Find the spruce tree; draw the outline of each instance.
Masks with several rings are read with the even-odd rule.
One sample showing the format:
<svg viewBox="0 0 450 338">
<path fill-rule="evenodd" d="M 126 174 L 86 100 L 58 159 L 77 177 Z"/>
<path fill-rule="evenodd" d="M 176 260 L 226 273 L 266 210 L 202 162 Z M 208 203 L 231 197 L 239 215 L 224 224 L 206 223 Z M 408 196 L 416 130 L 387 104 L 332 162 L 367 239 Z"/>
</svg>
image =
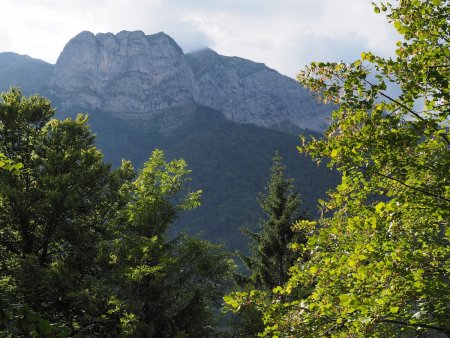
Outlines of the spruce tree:
<svg viewBox="0 0 450 338">
<path fill-rule="evenodd" d="M 248 229 L 244 229 L 244 233 L 250 238 L 251 242 L 250 246 L 251 256 L 241 256 L 245 264 L 251 272 L 251 280 L 258 288 L 270 290 L 277 286 L 282 285 L 288 280 L 288 271 L 298 257 L 290 248 L 290 244 L 294 242 L 299 243 L 307 242 L 304 234 L 293 231 L 292 226 L 297 220 L 305 219 L 305 213 L 300 210 L 300 206 L 302 202 L 301 195 L 295 190 L 292 179 L 285 178 L 285 168 L 282 163 L 282 158 L 277 152 L 273 160 L 273 165 L 271 169 L 271 176 L 264 191 L 260 194 L 258 201 L 266 216 L 259 222 L 259 232 L 253 232 Z"/>
</svg>

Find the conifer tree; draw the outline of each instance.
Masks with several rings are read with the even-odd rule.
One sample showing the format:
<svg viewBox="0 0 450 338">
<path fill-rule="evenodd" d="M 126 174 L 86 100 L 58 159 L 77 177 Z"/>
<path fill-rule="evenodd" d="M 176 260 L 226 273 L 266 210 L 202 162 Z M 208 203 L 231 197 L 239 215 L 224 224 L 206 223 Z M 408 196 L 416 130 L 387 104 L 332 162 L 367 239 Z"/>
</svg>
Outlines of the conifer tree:
<svg viewBox="0 0 450 338">
<path fill-rule="evenodd" d="M 116 335 L 134 337 L 205 337 L 211 335 L 215 324 L 214 307 L 219 306 L 216 302 L 223 294 L 233 267 L 233 263 L 219 245 L 183 234 L 179 235 L 175 238 L 169 238 L 168 231 L 172 223 L 177 219 L 179 212 L 192 209 L 200 205 L 201 190 L 191 192 L 185 191 L 184 184 L 190 180 L 186 162 L 182 158 L 166 162 L 164 153 L 160 150 L 154 150 L 137 177 L 128 187 L 129 202 L 125 208 L 118 213 L 113 241 L 105 243 L 105 258 L 108 262 L 111 278 L 108 282 L 115 291 L 109 302 L 111 308 L 110 317 L 118 317 L 120 324 Z"/>
<path fill-rule="evenodd" d="M 300 211 L 300 207 L 302 200 L 301 196 L 294 188 L 293 183 L 293 179 L 288 179 L 284 177 L 285 168 L 282 164 L 282 158 L 277 152 L 273 160 L 273 165 L 271 169 L 271 176 L 264 192 L 260 194 L 258 201 L 265 214 L 265 218 L 260 221 L 259 226 L 259 232 L 253 232 L 248 229 L 244 229 L 244 233 L 251 239 L 251 254 L 249 257 L 240 255 L 244 262 L 251 272 L 251 280 L 258 288 L 270 290 L 277 286 L 282 285 L 288 280 L 288 271 L 298 257 L 290 248 L 290 244 L 294 242 L 299 243 L 305 242 L 306 238 L 303 234 L 296 232 L 292 229 L 292 225 L 299 219 L 305 219 L 305 213 Z"/>
</svg>

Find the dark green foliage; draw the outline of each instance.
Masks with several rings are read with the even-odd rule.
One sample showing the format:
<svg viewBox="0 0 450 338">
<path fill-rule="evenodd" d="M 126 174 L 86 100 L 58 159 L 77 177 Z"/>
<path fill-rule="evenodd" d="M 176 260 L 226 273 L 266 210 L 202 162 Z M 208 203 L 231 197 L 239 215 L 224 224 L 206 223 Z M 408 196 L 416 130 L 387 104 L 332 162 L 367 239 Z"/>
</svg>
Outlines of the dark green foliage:
<svg viewBox="0 0 450 338">
<path fill-rule="evenodd" d="M 105 254 L 118 290 L 110 298 L 111 314 L 119 317 L 120 322 L 119 333 L 126 336 L 143 337 L 207 336 L 212 330 L 214 323 L 214 300 L 218 300 L 222 295 L 232 268 L 232 263 L 220 247 L 211 243 L 183 235 L 173 240 L 167 241 L 168 226 L 176 219 L 178 211 L 192 209 L 198 205 L 201 191 L 180 193 L 190 171 L 186 169 L 186 163 L 182 160 L 165 161 L 163 152 L 156 150 L 129 189 L 132 199 L 117 220 L 114 239 L 106 245 Z"/>
<path fill-rule="evenodd" d="M 244 234 L 250 239 L 250 255 L 239 255 L 250 272 L 250 277 L 237 276 L 237 280 L 245 292 L 255 288 L 261 291 L 271 292 L 274 288 L 283 286 L 289 279 L 289 270 L 296 262 L 308 260 L 306 255 L 299 256 L 290 245 L 300 246 L 307 242 L 306 232 L 293 229 L 295 224 L 302 220 L 306 220 L 306 213 L 300 209 L 302 201 L 301 195 L 296 191 L 293 184 L 294 180 L 285 178 L 285 168 L 282 163 L 282 157 L 276 152 L 271 170 L 270 178 L 263 192 L 258 196 L 258 202 L 265 216 L 260 220 L 257 233 L 244 227 Z M 237 316 L 231 315 L 234 321 L 231 325 L 236 336 L 243 337 L 252 337 L 264 330 L 262 314 L 254 304 L 248 302 L 240 305 Z M 228 304 L 232 300 L 233 294 L 224 297 Z"/>
<path fill-rule="evenodd" d="M 38 96 L 24 97 L 19 89 L 14 88 L 0 96 L 0 140 L 1 166 L 0 179 L 0 294 L 6 297 L 1 309 L 2 336 L 15 336 L 36 334 L 43 337 L 69 334 L 76 337 L 97 336 L 170 337 L 177 335 L 205 336 L 213 331 L 215 302 L 221 297 L 233 264 L 221 248 L 208 242 L 182 235 L 171 241 L 167 234 L 179 211 L 191 209 L 199 205 L 200 191 L 181 193 L 189 180 L 185 162 L 181 160 L 166 162 L 162 151 L 155 151 L 137 177 L 130 163 L 123 160 L 121 167 L 111 172 L 109 165 L 104 163 L 101 152 L 94 146 L 94 138 L 87 124 L 87 116 L 79 115 L 74 119 L 59 120 L 51 119 L 54 112 L 48 100 Z M 61 324 L 66 330 L 58 329 Z"/>
<path fill-rule="evenodd" d="M 0 300 L 0 337 L 48 337 L 68 337 L 70 332 L 67 328 L 62 325 L 55 325 L 44 319 L 37 313 L 31 310 L 28 305 L 18 304 L 13 304 L 6 298 L 1 297 Z"/>
<path fill-rule="evenodd" d="M 23 169 L 18 176 L 5 171 L 0 173 L 0 230 L 2 235 L 0 241 L 2 292 L 8 292 L 14 301 L 26 304 L 50 320 L 78 325 L 79 317 L 97 316 L 99 309 L 86 306 L 84 293 L 91 288 L 99 271 L 95 267 L 96 248 L 102 237 L 102 221 L 108 216 L 106 204 L 110 204 L 110 167 L 104 163 L 101 154 L 94 146 L 94 139 L 86 124 L 86 117 L 80 115 L 75 120 L 68 119 L 64 121 L 50 120 L 54 112 L 48 100 L 38 96 L 25 98 L 18 89 L 12 88 L 10 92 L 2 94 L 0 105 L 0 152 L 23 164 Z M 95 313 L 88 313 L 88 309 L 92 309 Z"/>
<path fill-rule="evenodd" d="M 185 218 L 182 212 L 170 232 L 174 235 L 181 230 L 191 234 L 200 234 L 202 238 L 224 243 L 231 249 L 247 250 L 247 241 L 240 231 L 240 227 L 246 226 L 253 230 L 263 214 L 255 198 L 263 188 L 269 177 L 267 169 L 271 164 L 273 154 L 278 151 L 284 159 L 287 175 L 296 179 L 297 184 L 303 181 L 301 188 L 305 208 L 311 210 L 311 216 L 316 217 L 316 202 L 318 198 L 324 198 L 325 191 L 337 183 L 339 177 L 324 166 L 318 166 L 308 158 L 300 156 L 295 146 L 298 142 L 297 136 L 250 125 L 243 125 L 228 120 L 219 112 L 206 107 L 191 106 L 156 115 L 151 119 L 134 124 L 99 111 L 95 111 L 90 114 L 90 123 L 97 136 L 97 144 L 105 154 L 106 159 L 112 161 L 114 165 L 119 165 L 122 157 L 127 158 L 141 168 L 150 150 L 155 148 L 162 149 L 169 159 L 181 157 L 188 162 L 192 171 L 192 180 L 188 185 L 193 189 L 203 189 L 202 206 L 189 213 L 189 218 Z"/>
<path fill-rule="evenodd" d="M 253 232 L 244 228 L 244 232 L 250 240 L 251 252 L 251 256 L 241 256 L 251 273 L 251 279 L 255 286 L 264 290 L 271 290 L 277 286 L 285 285 L 289 277 L 288 270 L 298 258 L 298 254 L 291 249 L 290 245 L 294 243 L 306 243 L 306 235 L 293 231 L 293 225 L 297 220 L 306 219 L 305 213 L 300 211 L 300 207 L 302 200 L 300 194 L 294 190 L 293 179 L 285 179 L 284 174 L 285 168 L 282 164 L 282 159 L 277 153 L 273 160 L 274 162 L 272 167 L 270 180 L 265 189 L 265 193 L 261 193 L 258 199 L 259 204 L 264 212 L 265 216 L 259 223 L 259 232 Z"/>
<path fill-rule="evenodd" d="M 24 336 L 37 335 L 41 337 L 49 337 L 53 336 L 64 337 L 68 336 L 68 330 L 63 326 L 57 327 L 44 319 L 38 314 L 29 309 L 28 305 L 20 304 L 11 304 L 8 298 L 4 296 L 4 290 L 0 290 L 0 331 L 2 337 L 20 337 Z M 24 166 L 20 163 L 15 163 L 0 152 L 0 171 L 8 171 L 16 175 L 20 175 L 20 169 Z"/>
</svg>

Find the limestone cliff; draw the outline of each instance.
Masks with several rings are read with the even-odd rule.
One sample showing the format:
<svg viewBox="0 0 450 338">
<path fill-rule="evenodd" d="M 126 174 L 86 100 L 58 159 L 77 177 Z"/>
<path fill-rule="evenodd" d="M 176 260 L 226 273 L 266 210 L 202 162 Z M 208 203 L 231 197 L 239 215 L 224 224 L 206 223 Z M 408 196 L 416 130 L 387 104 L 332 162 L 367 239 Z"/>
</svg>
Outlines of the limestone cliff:
<svg viewBox="0 0 450 338">
<path fill-rule="evenodd" d="M 240 123 L 248 123 L 282 130 L 291 125 L 318 131 L 323 131 L 326 127 L 326 123 L 330 113 L 330 107 L 318 104 L 308 91 L 291 78 L 284 76 L 262 64 L 236 57 L 228 57 L 222 56 L 209 49 L 187 54 L 188 60 L 194 72 L 198 89 L 196 99 L 198 103 L 221 111 L 227 118 Z"/>
<path fill-rule="evenodd" d="M 127 119 L 148 119 L 157 112 L 171 111 L 195 104 L 206 106 L 222 112 L 228 119 L 241 123 L 247 123 L 273 129 L 288 130 L 293 127 L 322 131 L 326 128 L 330 108 L 316 103 L 310 94 L 291 78 L 284 76 L 262 64 L 236 57 L 225 57 L 207 49 L 185 55 L 175 41 L 165 34 L 146 35 L 139 31 L 129 32 L 123 31 L 115 35 L 109 33 L 96 35 L 84 31 L 69 41 L 58 59 L 50 85 L 51 96 L 57 97 L 63 109 L 80 108 L 89 111 L 96 109 Z"/>
<path fill-rule="evenodd" d="M 144 117 L 153 112 L 167 108 L 193 104 L 193 76 L 181 49 L 170 37 L 163 33 L 147 36 L 140 31 L 129 32 L 123 31 L 115 35 L 108 33 L 95 35 L 89 32 L 82 32 L 68 42 L 57 61 L 51 83 L 51 92 L 61 100 L 63 108 L 79 107 L 90 110 L 97 109 L 127 118 L 136 117 Z"/>
</svg>

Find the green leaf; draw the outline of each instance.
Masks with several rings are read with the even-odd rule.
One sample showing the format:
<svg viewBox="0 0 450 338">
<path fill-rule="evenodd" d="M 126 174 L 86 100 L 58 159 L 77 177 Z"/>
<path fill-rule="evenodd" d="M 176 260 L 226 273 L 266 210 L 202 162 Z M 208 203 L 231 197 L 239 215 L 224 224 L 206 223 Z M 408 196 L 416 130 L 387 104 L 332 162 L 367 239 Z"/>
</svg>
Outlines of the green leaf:
<svg viewBox="0 0 450 338">
<path fill-rule="evenodd" d="M 354 267 L 356 265 L 356 261 L 352 259 L 349 259 L 347 264 L 351 267 Z"/>
<path fill-rule="evenodd" d="M 23 164 L 21 163 L 16 163 L 11 167 L 15 170 L 19 170 L 23 168 Z"/>
<path fill-rule="evenodd" d="M 398 313 L 399 307 L 397 306 L 390 306 L 390 312 L 394 314 Z"/>
<path fill-rule="evenodd" d="M 232 295 L 225 295 L 223 298 L 223 299 L 227 304 L 236 309 L 239 308 L 240 304 Z"/>
</svg>

